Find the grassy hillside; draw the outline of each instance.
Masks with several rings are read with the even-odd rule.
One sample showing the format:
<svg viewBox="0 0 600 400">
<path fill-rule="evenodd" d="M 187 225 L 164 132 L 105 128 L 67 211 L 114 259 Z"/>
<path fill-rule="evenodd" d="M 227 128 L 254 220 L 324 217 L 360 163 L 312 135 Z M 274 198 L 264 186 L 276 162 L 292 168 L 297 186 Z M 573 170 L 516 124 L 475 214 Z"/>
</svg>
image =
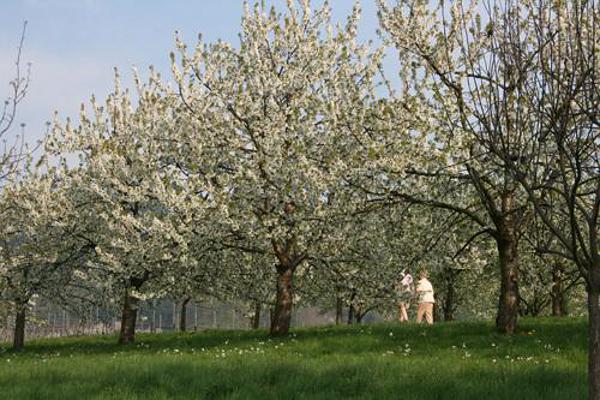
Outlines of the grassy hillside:
<svg viewBox="0 0 600 400">
<path fill-rule="evenodd" d="M 171 335 L 140 335 L 136 345 L 124 348 L 116 346 L 114 337 L 54 339 L 29 343 L 26 352 L 17 354 L 4 350 L 0 355 L 0 399 L 266 399 L 521 399 L 584 399 L 586 395 L 586 323 L 578 319 L 541 320 L 522 320 L 520 333 L 511 338 L 494 334 L 490 323 L 454 323 L 426 326 L 390 324 L 334 327 L 298 330 L 286 339 L 269 339 L 264 331 L 216 331 Z"/>
</svg>

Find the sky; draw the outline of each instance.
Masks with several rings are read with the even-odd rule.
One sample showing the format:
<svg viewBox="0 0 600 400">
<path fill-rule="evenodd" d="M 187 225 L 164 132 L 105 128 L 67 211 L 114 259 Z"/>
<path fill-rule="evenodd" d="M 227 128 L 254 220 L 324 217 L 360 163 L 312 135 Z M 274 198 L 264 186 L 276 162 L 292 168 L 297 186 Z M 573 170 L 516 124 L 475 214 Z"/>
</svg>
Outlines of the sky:
<svg viewBox="0 0 600 400">
<path fill-rule="evenodd" d="M 23 23 L 28 20 L 23 58 L 24 62 L 31 62 L 31 85 L 27 96 L 18 111 L 17 124 L 26 123 L 25 134 L 28 141 L 40 140 L 46 130 L 46 121 L 51 121 L 56 110 L 62 118 L 69 116 L 77 118 L 81 102 L 87 102 L 92 93 L 102 100 L 113 86 L 114 67 L 118 68 L 124 77 L 131 77 L 130 70 L 134 65 L 141 71 L 152 65 L 165 76 L 170 75 L 169 52 L 174 49 L 175 31 L 179 31 L 186 42 L 193 45 L 199 32 L 207 42 L 221 39 L 237 43 L 243 0 L 1 0 L 0 5 L 0 98 L 4 99 L 8 93 L 8 83 L 14 75 L 14 61 Z M 377 20 L 375 0 L 361 0 L 363 11 L 360 32 L 362 40 L 376 39 Z M 354 0 L 330 0 L 336 20 L 341 20 L 350 13 Z M 271 0 L 267 2 L 281 8 L 285 6 L 285 0 Z M 316 6 L 322 0 L 312 0 Z"/>
</svg>

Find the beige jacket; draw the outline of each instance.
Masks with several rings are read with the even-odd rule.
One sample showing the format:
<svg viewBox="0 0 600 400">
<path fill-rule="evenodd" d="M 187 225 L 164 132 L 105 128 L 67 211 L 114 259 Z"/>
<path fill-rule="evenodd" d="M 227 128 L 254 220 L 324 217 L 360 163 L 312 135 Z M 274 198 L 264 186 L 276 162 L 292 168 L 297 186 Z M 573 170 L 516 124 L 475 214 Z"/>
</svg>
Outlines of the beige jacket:
<svg viewBox="0 0 600 400">
<path fill-rule="evenodd" d="M 431 283 L 427 278 L 423 278 L 418 281 L 416 291 L 419 296 L 419 303 L 435 303 L 434 294 L 433 288 Z"/>
</svg>

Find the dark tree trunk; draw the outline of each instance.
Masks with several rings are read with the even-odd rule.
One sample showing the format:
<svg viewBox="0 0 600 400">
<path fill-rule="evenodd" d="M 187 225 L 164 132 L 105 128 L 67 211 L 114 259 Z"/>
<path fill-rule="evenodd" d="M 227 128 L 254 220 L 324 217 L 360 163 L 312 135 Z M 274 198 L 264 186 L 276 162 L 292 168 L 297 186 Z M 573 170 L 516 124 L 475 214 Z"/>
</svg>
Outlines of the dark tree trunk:
<svg viewBox="0 0 600 400">
<path fill-rule="evenodd" d="M 552 316 L 557 317 L 567 316 L 566 302 L 566 298 L 563 287 L 563 266 L 559 263 L 555 263 L 552 270 L 552 290 L 551 294 L 552 300 Z"/>
<path fill-rule="evenodd" d="M 349 325 L 353 324 L 354 318 L 354 307 L 351 303 L 348 310 L 348 314 L 347 323 Z"/>
<path fill-rule="evenodd" d="M 25 340 L 26 313 L 25 305 L 18 305 L 15 320 L 14 334 L 13 341 L 13 350 L 19 351 L 24 348 Z"/>
<path fill-rule="evenodd" d="M 442 321 L 442 311 L 440 306 L 438 302 L 434 303 L 432 312 L 433 316 L 433 321 L 437 323 Z"/>
<path fill-rule="evenodd" d="M 589 336 L 588 367 L 589 399 L 592 400 L 600 400 L 600 288 L 592 288 L 588 287 L 588 304 Z"/>
<path fill-rule="evenodd" d="M 280 265 L 277 268 L 277 277 L 276 302 L 271 325 L 270 334 L 273 336 L 277 336 L 288 335 L 291 323 L 293 303 L 293 278 L 294 268 L 290 266 Z"/>
<path fill-rule="evenodd" d="M 518 274 L 518 258 L 517 239 L 516 235 L 512 229 L 508 229 L 507 232 L 501 232 L 499 237 L 496 239 L 498 248 L 501 278 L 501 283 L 498 310 L 496 321 L 496 327 L 499 332 L 507 334 L 512 334 L 516 332 L 519 307 Z"/>
<path fill-rule="evenodd" d="M 255 304 L 254 314 L 252 319 L 251 324 L 252 329 L 259 329 L 260 325 L 260 321 L 262 308 L 262 305 L 260 301 L 256 301 Z"/>
<path fill-rule="evenodd" d="M 342 323 L 343 315 L 343 302 L 342 298 L 338 295 L 336 298 L 336 318 L 335 322 L 337 326 L 338 325 Z"/>
<path fill-rule="evenodd" d="M 182 301 L 180 312 L 180 324 L 179 328 L 181 332 L 185 332 L 187 327 L 187 306 L 191 299 L 189 296 Z"/>
<path fill-rule="evenodd" d="M 356 296 L 356 291 L 354 290 L 353 289 L 349 304 L 348 315 L 347 324 L 350 325 L 354 322 L 355 317 L 355 313 L 354 300 Z"/>
<path fill-rule="evenodd" d="M 150 320 L 150 331 L 151 333 L 155 333 L 156 331 L 156 310 L 153 309 L 152 313 L 152 317 Z"/>
<path fill-rule="evenodd" d="M 362 322 L 362 320 L 365 315 L 366 314 L 358 312 L 356 315 L 356 322 L 357 324 L 361 324 Z"/>
<path fill-rule="evenodd" d="M 454 287 L 455 281 L 454 272 L 451 270 L 447 272 L 446 281 L 447 284 L 445 296 L 443 304 L 443 315 L 444 321 L 454 321 L 455 299 L 456 299 L 455 286 Z"/>
<path fill-rule="evenodd" d="M 118 343 L 121 344 L 126 344 L 133 343 L 135 339 L 135 332 L 137 316 L 137 312 L 139 299 L 129 294 L 129 290 L 125 290 L 122 312 L 121 325 L 120 333 Z"/>
</svg>

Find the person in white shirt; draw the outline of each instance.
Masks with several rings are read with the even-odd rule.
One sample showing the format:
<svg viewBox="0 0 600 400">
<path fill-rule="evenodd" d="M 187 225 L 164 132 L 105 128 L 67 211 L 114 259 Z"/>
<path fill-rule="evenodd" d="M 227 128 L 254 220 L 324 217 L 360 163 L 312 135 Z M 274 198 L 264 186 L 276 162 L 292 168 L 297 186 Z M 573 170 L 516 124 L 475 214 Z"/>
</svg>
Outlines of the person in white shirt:
<svg viewBox="0 0 600 400">
<path fill-rule="evenodd" d="M 419 297 L 419 305 L 417 313 L 417 323 L 421 323 L 424 315 L 428 324 L 433 324 L 433 308 L 435 301 L 433 287 L 431 283 L 428 279 L 428 274 L 425 270 L 420 273 L 420 279 L 417 284 L 416 292 Z"/>
<path fill-rule="evenodd" d="M 401 274 L 399 280 L 396 285 L 396 292 L 398 299 L 398 313 L 400 322 L 408 322 L 408 309 L 410 305 L 410 301 L 413 294 L 413 278 L 411 274 L 404 269 Z"/>
</svg>

